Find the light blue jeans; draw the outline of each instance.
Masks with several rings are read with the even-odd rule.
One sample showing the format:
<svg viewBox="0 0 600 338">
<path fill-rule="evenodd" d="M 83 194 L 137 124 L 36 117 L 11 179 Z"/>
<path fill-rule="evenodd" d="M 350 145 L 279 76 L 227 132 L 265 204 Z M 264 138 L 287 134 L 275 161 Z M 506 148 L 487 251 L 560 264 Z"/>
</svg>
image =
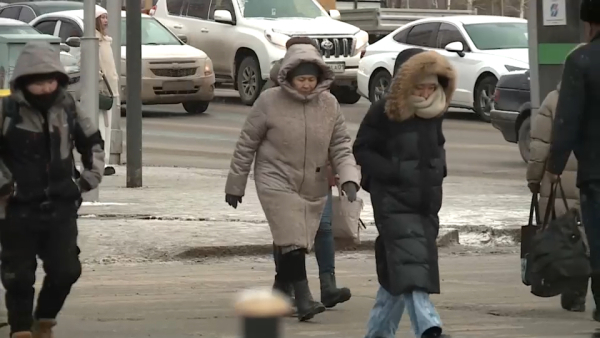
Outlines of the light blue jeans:
<svg viewBox="0 0 600 338">
<path fill-rule="evenodd" d="M 441 320 L 427 293 L 421 291 L 417 291 L 399 296 L 392 295 L 380 286 L 376 298 L 374 307 L 371 311 L 368 323 L 368 330 L 365 338 L 394 338 L 405 309 L 407 310 L 411 321 L 411 326 L 414 333 L 417 338 L 421 338 L 424 332 L 431 328 L 437 327 L 441 328 L 442 324 Z"/>
</svg>

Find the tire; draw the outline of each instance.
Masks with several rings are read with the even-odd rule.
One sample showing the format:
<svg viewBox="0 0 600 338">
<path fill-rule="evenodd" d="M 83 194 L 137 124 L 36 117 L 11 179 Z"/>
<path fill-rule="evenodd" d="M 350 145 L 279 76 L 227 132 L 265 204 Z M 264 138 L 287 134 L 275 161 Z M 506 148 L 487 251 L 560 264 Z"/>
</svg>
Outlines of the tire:
<svg viewBox="0 0 600 338">
<path fill-rule="evenodd" d="M 531 139 L 530 135 L 531 123 L 531 118 L 527 117 L 522 123 L 519 129 L 518 134 L 518 145 L 521 156 L 523 160 L 527 163 L 530 157 L 530 145 Z"/>
<path fill-rule="evenodd" d="M 495 77 L 490 75 L 483 78 L 477 85 L 475 89 L 474 102 L 474 109 L 477 114 L 482 121 L 487 122 L 491 122 L 491 110 L 493 97 L 496 85 L 498 81 Z"/>
<path fill-rule="evenodd" d="M 373 76 L 370 82 L 369 87 L 369 100 L 373 103 L 381 99 L 389 87 L 392 80 L 392 76 L 388 72 L 384 70 L 380 70 Z"/>
<path fill-rule="evenodd" d="M 253 56 L 248 56 L 243 59 L 238 69 L 236 82 L 238 90 L 242 103 L 248 106 L 253 105 L 261 92 L 263 84 L 259 61 Z"/>
<path fill-rule="evenodd" d="M 340 104 L 355 104 L 360 100 L 361 96 L 354 88 L 346 86 L 336 87 L 332 88 L 331 92 L 336 98 Z"/>
<path fill-rule="evenodd" d="M 186 102 L 182 103 L 183 106 L 187 113 L 192 114 L 190 115 L 195 115 L 205 113 L 208 108 L 210 102 L 208 101 L 188 101 L 190 102 Z"/>
</svg>

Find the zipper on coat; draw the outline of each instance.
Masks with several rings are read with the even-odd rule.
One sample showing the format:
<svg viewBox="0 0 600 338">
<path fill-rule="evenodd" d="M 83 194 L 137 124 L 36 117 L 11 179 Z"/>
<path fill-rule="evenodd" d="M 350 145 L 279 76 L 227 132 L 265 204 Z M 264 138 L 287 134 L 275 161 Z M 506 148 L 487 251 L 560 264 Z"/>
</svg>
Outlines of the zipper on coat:
<svg viewBox="0 0 600 338">
<path fill-rule="evenodd" d="M 47 158 L 46 165 L 47 187 L 44 189 L 46 197 L 49 199 L 50 198 L 48 189 L 50 185 L 50 179 L 51 181 L 50 173 L 50 169 L 52 158 L 52 149 L 48 118 L 49 120 L 50 109 L 45 114 L 41 111 L 39 112 L 42 118 L 44 138 L 46 143 L 46 152 Z"/>
<path fill-rule="evenodd" d="M 306 107 L 306 102 L 303 105 L 304 123 L 305 135 L 304 142 L 305 140 L 304 146 L 303 169 L 302 179 L 299 191 L 299 193 L 303 193 L 306 171 L 306 158 L 307 154 L 308 132 L 307 122 Z M 304 231 L 305 229 L 306 247 L 308 248 L 310 247 L 309 242 L 310 242 L 307 223 L 307 208 L 305 203 L 304 206 L 304 226 L 305 224 Z"/>
</svg>

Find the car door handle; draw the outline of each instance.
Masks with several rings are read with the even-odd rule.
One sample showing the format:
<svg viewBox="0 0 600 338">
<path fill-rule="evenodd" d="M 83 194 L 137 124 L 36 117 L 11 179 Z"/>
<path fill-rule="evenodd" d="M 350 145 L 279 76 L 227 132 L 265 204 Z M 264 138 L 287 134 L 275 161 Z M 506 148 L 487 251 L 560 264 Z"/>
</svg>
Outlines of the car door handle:
<svg viewBox="0 0 600 338">
<path fill-rule="evenodd" d="M 201 31 L 201 33 L 209 33 L 209 30 L 205 28 L 203 28 L 199 31 Z"/>
<path fill-rule="evenodd" d="M 173 28 L 176 29 L 181 29 L 184 27 L 180 25 L 174 25 Z"/>
</svg>

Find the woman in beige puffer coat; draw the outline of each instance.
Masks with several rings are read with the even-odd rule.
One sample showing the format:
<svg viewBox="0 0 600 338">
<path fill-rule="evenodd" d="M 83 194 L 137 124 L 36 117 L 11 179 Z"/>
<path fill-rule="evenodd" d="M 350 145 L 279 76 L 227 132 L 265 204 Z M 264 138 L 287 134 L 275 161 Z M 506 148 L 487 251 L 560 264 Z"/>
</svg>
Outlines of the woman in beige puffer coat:
<svg viewBox="0 0 600 338">
<path fill-rule="evenodd" d="M 233 155 L 225 190 L 227 203 L 236 208 L 244 195 L 250 169 L 254 160 L 254 178 L 259 199 L 268 221 L 275 245 L 282 250 L 276 280 L 282 285 L 292 284 L 299 320 L 304 321 L 325 310 L 324 305 L 313 301 L 306 277 L 305 254 L 312 248 L 329 191 L 327 163 L 330 157 L 335 171 L 340 177 L 339 181 L 350 201 L 355 200 L 360 180 L 359 174 L 351 148 L 351 139 L 337 100 L 328 90 L 334 79 L 334 74 L 324 62 L 318 50 L 313 45 L 299 44 L 289 48 L 282 62 L 278 78 L 279 86 L 264 91 L 255 103 L 243 127 Z"/>
<path fill-rule="evenodd" d="M 105 76 L 112 92 L 114 99 L 114 104 L 120 112 L 119 79 L 117 72 L 112 47 L 112 38 L 108 36 L 106 31 L 108 24 L 108 20 L 107 11 L 100 6 L 96 6 L 96 29 L 95 34 L 99 41 L 99 63 L 101 72 L 100 81 L 100 91 L 107 96 L 111 94 L 102 78 L 102 74 Z M 99 118 L 99 129 L 105 144 L 105 163 L 108 164 L 111 152 L 110 145 L 111 147 L 112 111 L 100 111 Z M 106 166 L 104 172 L 106 176 L 115 174 L 115 169 L 111 166 Z"/>
<path fill-rule="evenodd" d="M 530 190 L 534 193 L 539 193 L 539 208 L 540 218 L 543 220 L 548 204 L 552 184 L 548 178 L 544 176 L 551 143 L 553 121 L 560 91 L 560 82 L 556 90 L 550 92 L 542 103 L 536 115 L 533 116 L 531 129 L 530 158 L 528 163 L 526 176 Z M 579 191 L 576 185 L 577 167 L 577 161 L 572 153 L 561 177 L 561 182 L 567 203 L 569 208 L 579 208 Z M 561 294 L 561 305 L 565 310 L 577 312 L 585 311 L 585 301 L 588 285 L 588 279 L 576 289 Z M 563 214 L 567 211 L 560 189 L 558 189 L 554 206 L 557 217 Z"/>
</svg>

